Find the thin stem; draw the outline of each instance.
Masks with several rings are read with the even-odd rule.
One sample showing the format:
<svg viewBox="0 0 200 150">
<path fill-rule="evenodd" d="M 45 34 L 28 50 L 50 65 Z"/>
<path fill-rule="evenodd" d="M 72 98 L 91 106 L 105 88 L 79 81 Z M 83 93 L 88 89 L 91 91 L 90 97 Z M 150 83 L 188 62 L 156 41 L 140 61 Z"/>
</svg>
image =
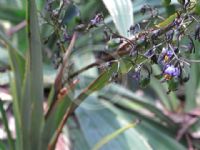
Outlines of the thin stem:
<svg viewBox="0 0 200 150">
<path fill-rule="evenodd" d="M 59 127 L 57 129 L 52 141 L 49 145 L 48 148 L 48 150 L 54 150 L 55 147 L 60 134 L 61 133 L 64 126 L 69 116 L 70 116 L 73 109 L 67 109 L 67 110 L 60 124 L 59 123 Z M 68 107 L 71 108 L 71 105 Z"/>
<path fill-rule="evenodd" d="M 12 35 L 25 27 L 27 23 L 25 19 L 24 21 L 21 22 L 15 26 L 10 28 L 9 30 L 8 28 L 7 34 L 8 36 L 12 36 Z"/>
<path fill-rule="evenodd" d="M 178 58 L 178 57 L 174 51 L 174 49 L 171 45 L 170 43 L 169 46 L 171 48 L 174 55 L 177 60 L 182 62 L 189 66 L 191 65 L 187 62 L 183 60 Z"/>
<path fill-rule="evenodd" d="M 138 42 L 139 39 L 134 37 L 133 38 L 129 40 L 124 43 L 120 44 L 118 48 L 111 56 L 109 55 L 102 58 L 100 59 L 102 60 L 97 60 L 97 61 L 90 64 L 75 72 L 69 76 L 69 80 L 70 79 L 78 75 L 87 70 L 97 66 L 101 65 L 101 62 L 105 61 L 109 61 L 114 59 L 115 58 L 120 56 L 121 57 L 125 55 L 130 54 L 130 53 L 132 49 L 132 47 L 130 48 L 126 48 L 131 44 L 133 46 L 134 46 L 133 44 Z M 160 36 L 164 34 L 168 31 L 172 29 L 172 28 L 176 25 L 172 23 L 167 26 L 163 28 L 159 31 L 157 36 Z M 147 34 L 151 34 L 151 32 L 155 29 L 151 28 L 148 30 L 143 31 L 139 33 L 138 33 L 137 37 L 139 37 L 144 35 L 149 36 L 145 34 L 149 33 Z M 135 46 L 135 50 L 136 49 L 142 45 L 140 45 L 136 44 Z"/>
<path fill-rule="evenodd" d="M 67 61 L 70 55 L 75 43 L 77 37 L 77 33 L 76 31 L 73 35 L 72 39 L 69 46 L 65 52 L 63 60 L 63 62 L 59 67 L 57 75 L 55 80 L 54 87 L 55 90 L 54 95 L 52 101 L 52 103 L 51 103 L 47 112 L 45 115 L 45 119 L 47 119 L 50 114 L 55 106 L 55 105 L 57 101 L 57 95 L 59 92 L 63 85 L 62 83 L 62 79 L 65 67 L 67 66 Z"/>
</svg>

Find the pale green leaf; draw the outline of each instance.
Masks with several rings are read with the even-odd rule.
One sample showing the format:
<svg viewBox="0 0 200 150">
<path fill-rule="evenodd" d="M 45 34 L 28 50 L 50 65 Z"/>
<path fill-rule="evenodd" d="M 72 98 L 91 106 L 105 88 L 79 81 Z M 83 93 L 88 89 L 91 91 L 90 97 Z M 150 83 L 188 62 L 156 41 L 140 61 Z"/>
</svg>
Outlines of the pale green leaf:
<svg viewBox="0 0 200 150">
<path fill-rule="evenodd" d="M 127 125 L 121 128 L 110 134 L 109 134 L 101 139 L 93 148 L 93 150 L 98 150 L 106 144 L 117 137 L 118 136 L 127 130 L 131 128 L 134 128 L 138 123 L 138 121 L 135 121 L 135 122 L 127 124 Z"/>
<path fill-rule="evenodd" d="M 131 0 L 103 0 L 104 3 L 109 12 L 112 17 L 114 23 L 117 29 L 120 34 L 126 37 L 128 37 L 128 31 L 130 27 L 130 26 L 134 24 L 133 17 L 133 9 Z"/>
</svg>

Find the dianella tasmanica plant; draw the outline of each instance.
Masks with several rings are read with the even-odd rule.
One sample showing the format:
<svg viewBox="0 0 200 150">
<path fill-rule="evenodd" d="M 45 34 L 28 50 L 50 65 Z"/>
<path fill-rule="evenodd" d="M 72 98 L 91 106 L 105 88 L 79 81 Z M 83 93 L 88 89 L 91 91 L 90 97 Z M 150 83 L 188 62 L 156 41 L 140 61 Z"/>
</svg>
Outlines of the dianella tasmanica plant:
<svg viewBox="0 0 200 150">
<path fill-rule="evenodd" d="M 166 6 L 174 9 L 172 14 L 163 17 L 158 8 L 154 7 L 149 4 L 143 4 L 137 13 L 140 14 L 142 19 L 131 25 L 126 29 L 121 30 L 118 18 L 113 19 L 115 24 L 110 23 L 107 14 L 107 9 L 113 18 L 113 11 L 109 4 L 116 3 L 113 7 L 118 5 L 126 7 L 130 7 L 132 2 L 128 0 L 124 3 L 119 0 L 110 1 L 107 5 L 105 1 L 101 2 L 87 0 L 87 7 L 79 2 L 67 0 L 47 0 L 44 2 L 37 2 L 34 0 L 22 0 L 22 14 L 22 20 L 18 21 L 10 17 L 12 25 L 18 23 L 14 31 L 23 30 L 24 45 L 19 46 L 15 46 L 12 38 L 7 37 L 9 34 L 0 29 L 0 45 L 8 50 L 10 63 L 8 68 L 12 71 L 9 76 L 9 88 L 12 95 L 12 109 L 15 121 L 15 134 L 11 133 L 9 127 L 9 123 L 4 106 L 4 102 L 0 100 L 1 119 L 4 125 L 7 136 L 6 142 L 0 142 L 0 149 L 21 150 L 29 150 L 33 149 L 38 150 L 50 150 L 59 149 L 59 142 L 64 131 L 66 122 L 70 121 L 70 117 L 76 116 L 75 110 L 87 99 L 91 97 L 95 97 L 101 99 L 106 106 L 110 106 L 112 111 L 128 119 L 134 113 L 134 123 L 125 127 L 106 137 L 96 145 L 93 149 L 98 149 L 126 130 L 134 127 L 138 125 L 138 130 L 148 137 L 148 130 L 143 130 L 145 126 L 142 122 L 147 122 L 155 127 L 162 128 L 162 131 L 169 128 L 169 135 L 158 135 L 168 141 L 164 144 L 169 145 L 167 142 L 173 143 L 172 147 L 166 148 L 185 149 L 185 147 L 198 147 L 196 143 L 192 143 L 192 134 L 187 130 L 191 124 L 186 127 L 182 124 L 173 120 L 172 112 L 166 109 L 163 112 L 152 104 L 142 100 L 136 96 L 128 89 L 115 91 L 117 85 L 123 85 L 124 81 L 130 80 L 139 83 L 140 87 L 147 87 L 153 82 L 168 85 L 164 93 L 166 97 L 180 89 L 187 82 L 191 81 L 191 66 L 200 62 L 197 57 L 193 57 L 199 52 L 200 32 L 199 6 L 197 1 L 181 1 L 180 4 L 170 5 L 170 1 L 165 1 Z M 84 54 L 92 53 L 95 57 L 93 62 L 77 69 L 76 64 L 85 64 L 86 60 L 82 60 L 74 54 L 80 52 L 84 48 Z M 139 138 L 144 144 L 138 144 L 138 149 L 160 149 L 151 143 L 153 139 L 150 142 L 140 135 Z M 97 78 L 88 77 L 83 80 L 92 81 L 81 87 L 83 74 L 95 68 L 96 67 L 98 76 Z M 51 67 L 55 75 L 50 83 L 45 82 L 46 73 L 45 70 L 46 64 Z M 187 116 L 192 123 L 197 122 L 198 115 L 189 113 Z M 142 106 L 151 113 L 146 116 L 144 114 L 136 111 Z M 102 91 L 111 85 L 115 85 L 115 88 L 109 88 L 107 92 Z M 119 6 L 117 12 L 126 14 Z M 95 3 L 99 4 L 100 9 L 91 9 L 97 7 Z M 128 110 L 129 114 L 123 112 L 125 108 Z M 69 149 L 73 149 L 73 145 L 68 145 Z M 132 18 L 126 22 L 134 22 Z M 93 147 L 89 144 L 86 149 Z M 183 126 L 183 130 L 177 130 Z M 135 102 L 137 106 L 132 107 Z M 99 91 L 98 96 L 94 95 Z M 183 140 L 178 144 L 178 140 Z M 117 26 L 117 30 L 113 27 Z M 88 49 L 92 49 L 89 53 Z M 159 145 L 159 141 L 155 144 Z M 78 149 L 75 145 L 74 149 Z"/>
</svg>

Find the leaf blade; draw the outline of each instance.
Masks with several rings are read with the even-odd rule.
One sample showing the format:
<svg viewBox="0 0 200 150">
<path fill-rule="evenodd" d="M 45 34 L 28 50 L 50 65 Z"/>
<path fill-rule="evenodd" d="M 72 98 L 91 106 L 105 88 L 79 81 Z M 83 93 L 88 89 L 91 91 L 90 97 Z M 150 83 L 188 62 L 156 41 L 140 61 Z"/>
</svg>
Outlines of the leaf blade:
<svg viewBox="0 0 200 150">
<path fill-rule="evenodd" d="M 139 122 L 137 119 L 135 122 L 127 124 L 127 125 L 121 128 L 120 128 L 114 132 L 104 137 L 94 146 L 92 150 L 98 150 L 104 145 L 118 136 L 127 130 L 131 128 L 134 128 Z"/>
<path fill-rule="evenodd" d="M 128 37 L 128 30 L 130 27 L 130 26 L 134 24 L 133 17 L 133 11 L 132 2 L 129 0 L 103 0 L 103 2 L 108 10 L 118 31 L 120 34 L 126 37 Z"/>
</svg>

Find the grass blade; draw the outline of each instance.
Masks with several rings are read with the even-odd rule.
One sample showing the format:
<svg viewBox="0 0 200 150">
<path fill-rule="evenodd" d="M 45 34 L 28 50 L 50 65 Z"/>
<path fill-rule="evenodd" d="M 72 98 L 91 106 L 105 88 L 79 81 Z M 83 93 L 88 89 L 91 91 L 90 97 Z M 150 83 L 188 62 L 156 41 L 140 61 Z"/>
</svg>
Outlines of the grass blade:
<svg viewBox="0 0 200 150">
<path fill-rule="evenodd" d="M 22 128 L 20 112 L 21 108 L 21 94 L 22 90 L 18 87 L 21 87 L 23 81 L 25 69 L 25 60 L 23 56 L 20 52 L 20 51 L 15 48 L 4 34 L 0 31 L 0 40 L 1 38 L 4 42 L 9 52 L 10 61 L 11 67 L 14 73 L 14 80 L 13 78 L 12 80 L 10 76 L 11 86 L 10 85 L 13 97 L 13 107 L 15 118 L 16 130 L 17 136 L 15 144 L 16 144 L 17 149 L 21 150 L 22 148 L 22 141 L 21 128 Z"/>
<path fill-rule="evenodd" d="M 6 150 L 6 148 L 5 144 L 1 141 L 0 142 L 0 149 L 2 150 Z"/>
<path fill-rule="evenodd" d="M 27 0 L 27 21 L 28 39 L 29 47 L 27 53 L 25 80 L 24 81 L 22 97 L 22 117 L 22 124 L 24 128 L 23 137 L 24 150 L 25 149 L 39 149 L 41 142 L 41 132 L 43 120 L 44 120 L 43 115 L 43 69 L 41 44 L 39 28 L 37 14 L 37 10 L 35 2 L 35 0 Z M 27 136 L 29 137 L 31 138 L 27 138 Z"/>
<path fill-rule="evenodd" d="M 115 138 L 127 130 L 136 126 L 139 122 L 139 120 L 136 120 L 136 121 L 125 126 L 106 136 L 97 143 L 92 150 L 98 150 L 107 143 Z"/>
<path fill-rule="evenodd" d="M 8 121 L 6 115 L 6 113 L 3 107 L 3 102 L 0 98 L 0 110 L 2 117 L 3 122 L 5 127 L 6 133 L 7 131 L 8 140 L 10 147 L 11 150 L 14 150 L 14 145 L 10 130 L 8 125 Z"/>
</svg>

